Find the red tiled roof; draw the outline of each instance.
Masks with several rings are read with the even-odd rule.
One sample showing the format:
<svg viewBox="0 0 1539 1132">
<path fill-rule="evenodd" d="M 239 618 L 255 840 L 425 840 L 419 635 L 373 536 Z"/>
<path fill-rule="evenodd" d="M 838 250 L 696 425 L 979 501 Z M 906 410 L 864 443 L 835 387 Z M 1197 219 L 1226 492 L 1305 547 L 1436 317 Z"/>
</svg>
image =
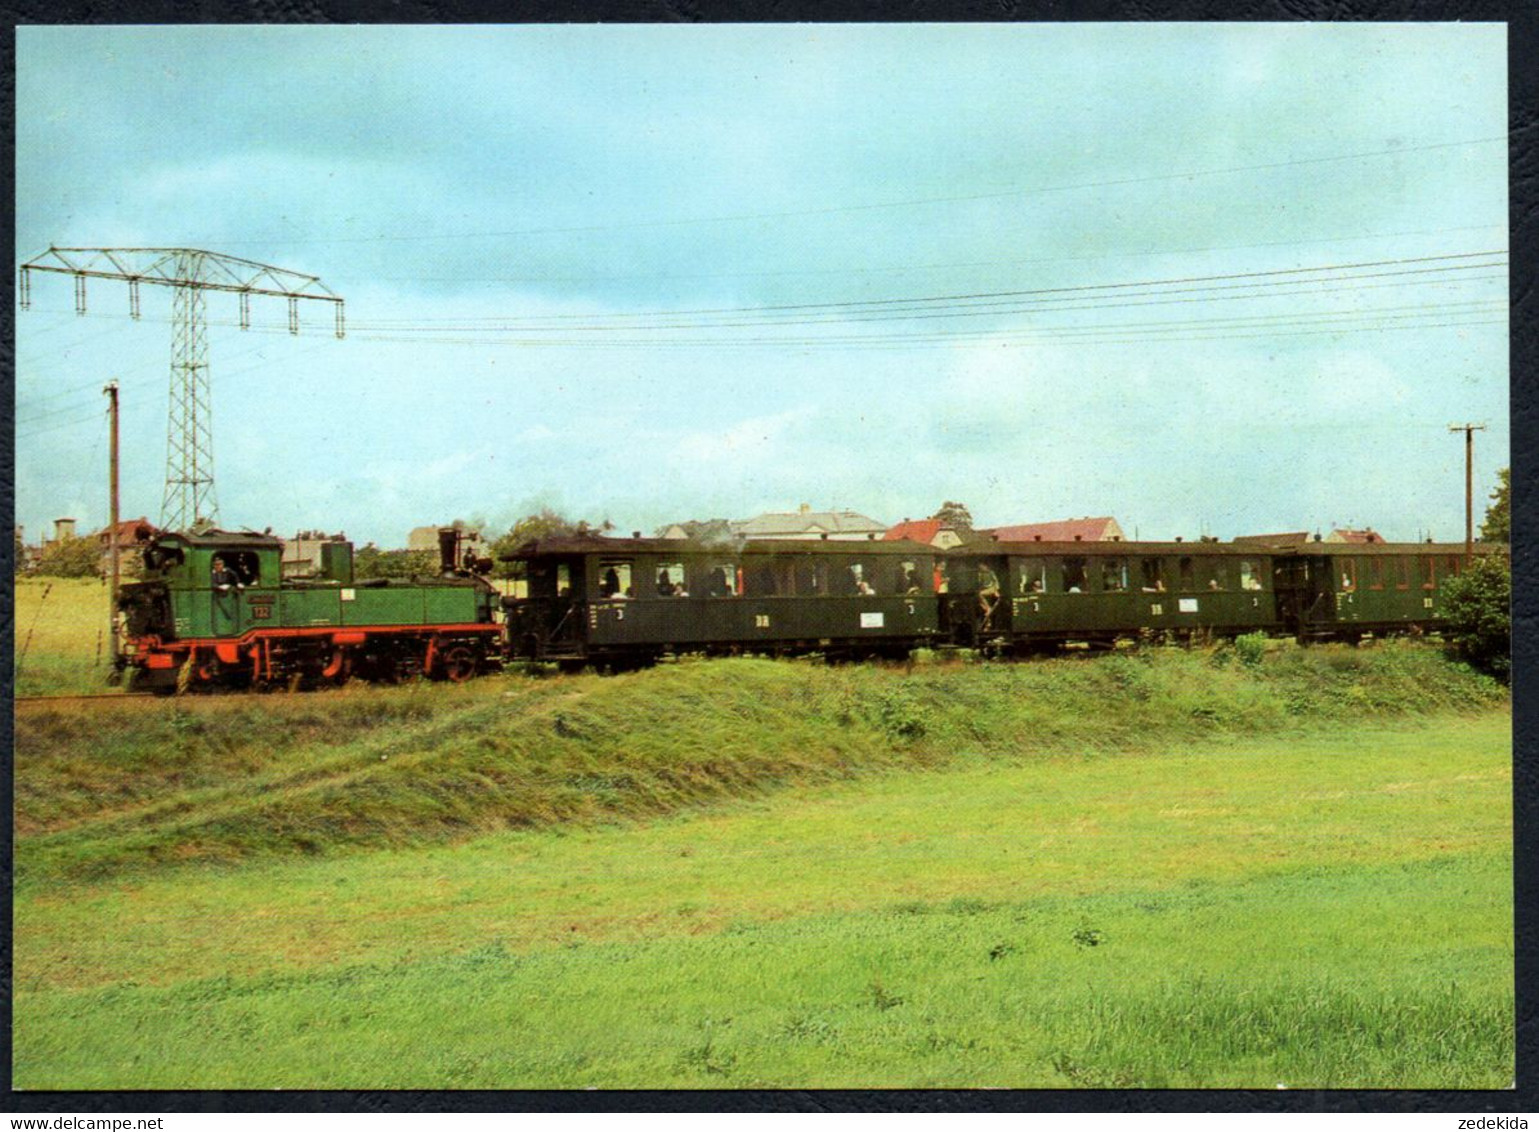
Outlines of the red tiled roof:
<svg viewBox="0 0 1539 1132">
<path fill-rule="evenodd" d="M 917 520 L 919 521 L 908 520 L 896 525 L 885 532 L 883 539 L 896 541 L 905 539 L 924 544 L 931 544 L 944 524 L 938 519 Z"/>
<path fill-rule="evenodd" d="M 1307 531 L 1270 534 L 1236 536 L 1232 541 L 1238 544 L 1244 544 L 1274 546 L 1295 546 L 1303 544 L 1309 540 L 1309 535 Z"/>
<path fill-rule="evenodd" d="M 1025 542 L 1037 540 L 1047 542 L 1100 541 L 1105 537 L 1108 527 L 1114 520 L 1110 517 L 1097 517 L 1053 522 L 997 527 L 986 532 L 1001 542 Z"/>
<path fill-rule="evenodd" d="M 153 536 L 156 529 L 145 516 L 140 518 L 120 521 L 117 527 L 117 540 L 120 545 L 132 543 L 143 537 Z M 105 542 L 111 529 L 110 527 L 103 527 L 95 536 Z"/>
</svg>

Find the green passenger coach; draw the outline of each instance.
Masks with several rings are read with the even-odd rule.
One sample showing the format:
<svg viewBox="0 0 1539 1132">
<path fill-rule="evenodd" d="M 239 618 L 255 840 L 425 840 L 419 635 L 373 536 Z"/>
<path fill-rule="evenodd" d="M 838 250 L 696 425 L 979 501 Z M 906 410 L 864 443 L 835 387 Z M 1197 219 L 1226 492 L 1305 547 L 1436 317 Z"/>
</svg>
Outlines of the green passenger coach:
<svg viewBox="0 0 1539 1132">
<path fill-rule="evenodd" d="M 1042 542 L 982 544 L 952 552 L 947 565 L 945 621 L 957 641 L 993 651 L 1024 653 L 1054 648 L 1069 641 L 1108 646 L 1120 639 L 1151 632 L 1185 638 L 1203 634 L 1226 635 L 1255 630 L 1274 632 L 1282 623 L 1272 587 L 1272 554 L 1252 548 L 1215 543 L 1132 543 L 1114 542 Z"/>
<path fill-rule="evenodd" d="M 910 541 L 766 540 L 709 543 L 665 539 L 573 537 L 540 540 L 523 546 L 507 560 L 521 564 L 527 578 L 528 597 L 504 599 L 511 656 L 560 662 L 575 668 L 588 661 L 621 667 L 647 662 L 669 652 L 731 653 L 748 651 L 787 654 L 817 651 L 834 656 L 898 656 L 936 639 L 938 628 L 934 588 L 936 550 Z"/>
<path fill-rule="evenodd" d="M 1463 543 L 1374 543 L 1305 543 L 1280 560 L 1295 599 L 1297 612 L 1294 630 L 1300 641 L 1334 639 L 1357 640 L 1364 636 L 1437 629 L 1443 620 L 1443 585 L 1464 571 Z M 1478 556 L 1506 553 L 1504 545 L 1476 544 L 1472 551 Z"/>
</svg>

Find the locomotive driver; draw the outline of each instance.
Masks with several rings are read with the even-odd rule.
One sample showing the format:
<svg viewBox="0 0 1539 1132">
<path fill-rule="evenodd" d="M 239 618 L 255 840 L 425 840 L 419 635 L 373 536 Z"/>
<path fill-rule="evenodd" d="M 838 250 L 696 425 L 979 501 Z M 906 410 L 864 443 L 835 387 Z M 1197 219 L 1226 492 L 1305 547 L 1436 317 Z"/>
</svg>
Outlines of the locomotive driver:
<svg viewBox="0 0 1539 1132">
<path fill-rule="evenodd" d="M 226 566 L 223 559 L 219 557 L 215 557 L 212 562 L 212 575 L 211 579 L 213 588 L 219 591 L 228 593 L 232 590 L 243 590 L 243 585 L 237 575 Z"/>
</svg>

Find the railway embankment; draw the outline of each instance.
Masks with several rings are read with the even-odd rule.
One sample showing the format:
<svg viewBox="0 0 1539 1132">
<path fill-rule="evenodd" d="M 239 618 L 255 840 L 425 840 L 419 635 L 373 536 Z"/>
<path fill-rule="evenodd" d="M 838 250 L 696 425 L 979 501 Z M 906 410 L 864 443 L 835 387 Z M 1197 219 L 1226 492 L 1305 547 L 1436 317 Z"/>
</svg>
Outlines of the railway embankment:
<svg viewBox="0 0 1539 1132">
<path fill-rule="evenodd" d="M 505 675 L 464 686 L 355 687 L 307 695 L 200 697 L 103 707 L 99 702 L 34 706 L 16 722 L 17 877 L 21 887 L 204 864 L 443 843 L 504 829 L 637 821 L 707 806 L 752 802 L 783 788 L 927 768 L 939 771 L 990 761 L 1106 759 L 1129 753 L 1215 749 L 1248 736 L 1313 735 L 1367 721 L 1390 723 L 1486 711 L 1506 703 L 1507 689 L 1421 642 L 1309 648 L 1245 638 L 1208 649 L 1152 648 L 1106 656 L 1023 663 L 918 662 L 911 667 L 842 666 L 751 659 L 680 662 L 618 677 Z"/>
</svg>

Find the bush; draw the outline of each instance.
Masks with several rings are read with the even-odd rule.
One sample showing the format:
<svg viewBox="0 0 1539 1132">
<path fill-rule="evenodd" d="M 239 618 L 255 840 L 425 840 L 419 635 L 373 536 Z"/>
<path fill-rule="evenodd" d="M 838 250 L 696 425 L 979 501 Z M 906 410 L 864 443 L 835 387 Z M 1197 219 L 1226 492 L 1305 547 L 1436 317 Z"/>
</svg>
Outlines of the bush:
<svg viewBox="0 0 1539 1132">
<path fill-rule="evenodd" d="M 356 550 L 354 560 L 354 575 L 360 579 L 385 578 L 406 578 L 419 575 L 431 575 L 437 573 L 439 566 L 439 556 L 437 551 L 427 550 L 381 550 L 370 542 Z"/>
<path fill-rule="evenodd" d="M 1444 637 L 1453 656 L 1506 682 L 1510 671 L 1510 603 L 1511 589 L 1510 566 L 1503 557 L 1487 556 L 1476 560 L 1464 573 L 1445 582 L 1443 590 Z"/>
<path fill-rule="evenodd" d="M 34 572 L 39 575 L 66 578 L 100 577 L 102 565 L 102 547 L 98 539 L 87 537 L 69 537 L 50 544 L 42 553 Z"/>
<path fill-rule="evenodd" d="M 1251 667 L 1257 666 L 1261 663 L 1267 649 L 1267 635 L 1261 631 L 1238 636 L 1234 642 L 1237 655 L 1244 664 Z"/>
</svg>

